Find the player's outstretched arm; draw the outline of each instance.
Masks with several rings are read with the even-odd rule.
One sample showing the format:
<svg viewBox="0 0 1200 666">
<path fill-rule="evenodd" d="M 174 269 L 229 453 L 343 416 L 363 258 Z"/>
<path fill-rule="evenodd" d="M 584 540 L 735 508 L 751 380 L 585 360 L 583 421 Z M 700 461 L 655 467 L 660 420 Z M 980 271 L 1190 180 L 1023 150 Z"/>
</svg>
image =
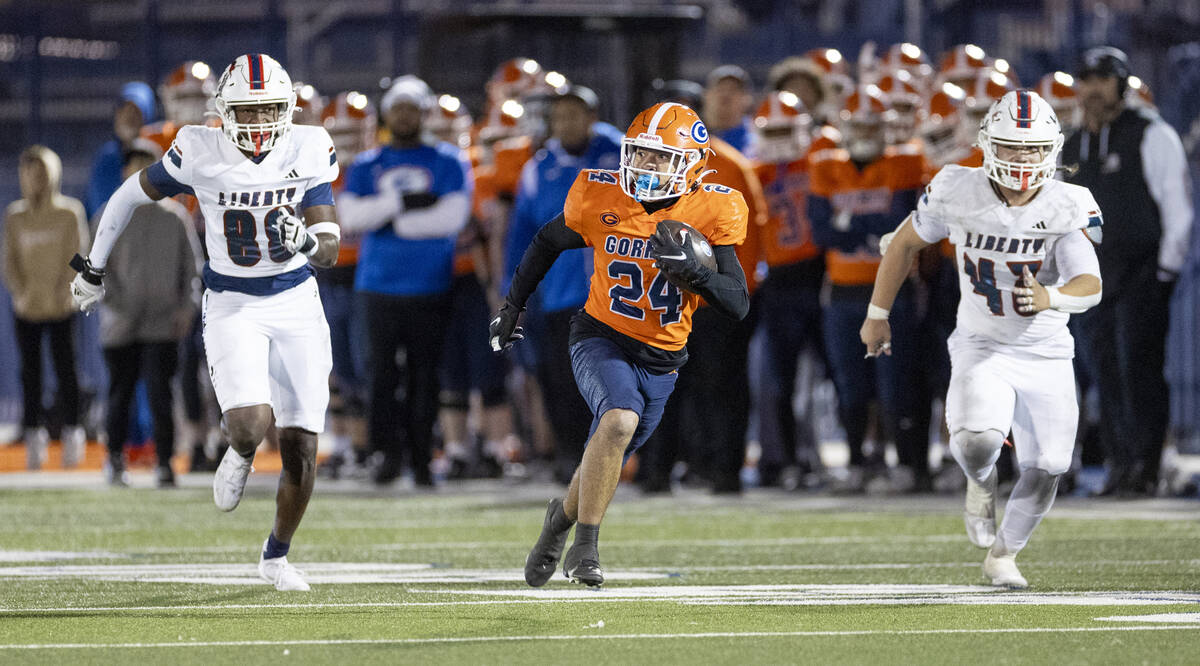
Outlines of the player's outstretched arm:
<svg viewBox="0 0 1200 666">
<path fill-rule="evenodd" d="M 529 298 L 561 252 L 570 249 L 587 247 L 581 234 L 566 226 L 564 215 L 560 213 L 556 218 L 544 225 L 534 237 L 516 269 L 504 303 L 489 325 L 489 341 L 493 350 L 499 352 L 507 349 L 515 342 L 523 337 L 517 322 Z"/>
<path fill-rule="evenodd" d="M 907 277 L 918 252 L 930 244 L 919 236 L 913 228 L 910 216 L 894 233 L 877 272 L 872 295 L 866 318 L 860 330 L 860 338 L 866 346 L 868 357 L 891 353 L 890 343 L 891 333 L 887 318 L 890 309 L 900 288 Z"/>
<path fill-rule="evenodd" d="M 128 224 L 134 210 L 140 206 L 160 200 L 165 196 L 150 181 L 145 169 L 126 179 L 106 203 L 98 225 L 91 251 L 86 259 L 76 254 L 70 262 L 72 268 L 78 272 L 71 284 L 72 297 L 76 307 L 85 312 L 94 308 L 102 298 L 104 291 L 102 283 L 106 263 L 116 241 Z"/>
</svg>

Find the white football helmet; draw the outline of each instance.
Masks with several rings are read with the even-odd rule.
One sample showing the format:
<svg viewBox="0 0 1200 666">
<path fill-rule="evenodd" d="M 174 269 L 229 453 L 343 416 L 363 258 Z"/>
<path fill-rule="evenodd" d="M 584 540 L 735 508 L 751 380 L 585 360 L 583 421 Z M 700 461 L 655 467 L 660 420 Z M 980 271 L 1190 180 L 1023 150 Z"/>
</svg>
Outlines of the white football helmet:
<svg viewBox="0 0 1200 666">
<path fill-rule="evenodd" d="M 1058 119 L 1049 103 L 1035 92 L 1028 90 L 1015 90 L 1005 94 L 991 106 L 981 125 L 977 141 L 983 153 L 983 166 L 991 180 L 1004 188 L 1020 191 L 1035 189 L 1054 177 L 1058 159 L 1064 140 Z M 1020 150 L 1038 149 L 1040 153 L 1032 161 L 1003 160 L 998 157 L 998 147 Z"/>
<path fill-rule="evenodd" d="M 240 149 L 252 152 L 256 155 L 269 151 L 285 136 L 291 131 L 293 114 L 296 109 L 297 99 L 290 77 L 281 65 L 268 55 L 253 53 L 239 56 L 227 67 L 219 80 L 215 100 L 216 109 L 221 118 L 224 133 Z M 240 106 L 251 106 L 263 104 L 276 104 L 278 112 L 274 121 L 259 123 L 238 123 L 234 109 Z"/>
</svg>

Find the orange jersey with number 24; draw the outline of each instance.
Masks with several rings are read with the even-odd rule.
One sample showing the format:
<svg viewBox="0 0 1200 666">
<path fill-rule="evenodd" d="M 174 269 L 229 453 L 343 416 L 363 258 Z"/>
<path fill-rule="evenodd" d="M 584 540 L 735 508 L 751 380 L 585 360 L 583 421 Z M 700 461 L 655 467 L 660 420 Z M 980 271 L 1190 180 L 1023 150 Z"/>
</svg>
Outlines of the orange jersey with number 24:
<svg viewBox="0 0 1200 666">
<path fill-rule="evenodd" d="M 654 347 L 674 351 L 684 346 L 691 329 L 692 314 L 701 300 L 701 296 L 676 288 L 654 267 L 647 240 L 655 231 L 658 221 L 670 219 L 686 223 L 699 231 L 712 246 L 741 244 L 746 237 L 748 213 L 742 193 L 724 186 L 704 183 L 669 207 L 650 213 L 621 189 L 616 171 L 583 170 L 570 189 L 564 208 L 565 224 L 580 234 L 588 246 L 593 248 L 594 269 L 585 312 L 619 332 Z"/>
</svg>

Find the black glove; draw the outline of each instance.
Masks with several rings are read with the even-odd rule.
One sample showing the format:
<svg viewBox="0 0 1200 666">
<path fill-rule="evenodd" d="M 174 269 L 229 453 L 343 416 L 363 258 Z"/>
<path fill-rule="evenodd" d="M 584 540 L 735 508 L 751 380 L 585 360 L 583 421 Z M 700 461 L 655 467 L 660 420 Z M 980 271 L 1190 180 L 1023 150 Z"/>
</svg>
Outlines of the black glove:
<svg viewBox="0 0 1200 666">
<path fill-rule="evenodd" d="M 84 280 L 93 285 L 100 285 L 107 271 L 93 268 L 88 259 L 76 253 L 69 263 L 69 267 L 78 272 Z"/>
<path fill-rule="evenodd" d="M 524 309 L 516 306 L 506 301 L 489 324 L 489 340 L 491 348 L 495 352 L 506 351 L 516 342 L 524 338 L 523 328 L 517 325 L 520 314 Z"/>
<path fill-rule="evenodd" d="M 426 208 L 435 204 L 438 199 L 438 195 L 428 192 L 403 194 L 402 199 L 404 210 L 412 210 Z"/>
<path fill-rule="evenodd" d="M 655 232 L 649 239 L 650 253 L 655 260 L 654 265 L 676 284 L 684 283 L 680 286 L 692 286 L 708 278 L 711 274 L 712 270 L 700 264 L 696 257 L 691 243 L 681 244 L 676 240 L 666 227 L 659 225 Z"/>
</svg>

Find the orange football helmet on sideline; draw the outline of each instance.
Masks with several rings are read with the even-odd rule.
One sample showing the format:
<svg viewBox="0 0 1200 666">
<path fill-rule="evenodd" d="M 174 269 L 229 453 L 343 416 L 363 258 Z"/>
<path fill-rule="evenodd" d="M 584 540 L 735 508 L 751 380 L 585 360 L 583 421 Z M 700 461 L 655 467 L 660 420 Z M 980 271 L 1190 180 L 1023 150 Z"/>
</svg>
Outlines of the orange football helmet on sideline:
<svg viewBox="0 0 1200 666">
<path fill-rule="evenodd" d="M 965 90 L 969 90 L 972 83 L 977 77 L 979 70 L 985 69 L 990 65 L 990 61 L 983 49 L 973 44 L 961 44 L 953 47 L 944 53 L 940 62 L 938 78 L 940 82 L 950 82 Z"/>
<path fill-rule="evenodd" d="M 840 114 L 840 127 L 843 138 L 843 145 L 855 162 L 870 162 L 882 155 L 886 147 L 884 127 L 884 117 L 888 109 L 885 97 L 876 85 L 861 86 L 848 97 Z"/>
<path fill-rule="evenodd" d="M 854 90 L 854 81 L 850 73 L 849 65 L 845 58 L 837 49 L 829 48 L 815 48 L 805 53 L 804 58 L 816 64 L 824 74 L 825 81 L 839 101 L 843 99 Z"/>
<path fill-rule="evenodd" d="M 529 58 L 519 57 L 505 61 L 499 65 L 486 85 L 487 98 L 491 103 L 498 104 L 510 99 L 519 99 L 545 83 L 545 72 L 538 62 Z"/>
<path fill-rule="evenodd" d="M 159 87 L 159 94 L 162 100 L 167 120 L 178 126 L 206 124 L 206 113 L 214 109 L 212 101 L 216 88 L 216 80 L 209 65 L 201 61 L 186 61 L 170 72 Z"/>
<path fill-rule="evenodd" d="M 619 179 L 623 192 L 640 202 L 658 201 L 682 196 L 694 190 L 706 172 L 710 141 L 707 128 L 694 110 L 684 105 L 672 102 L 662 102 L 642 111 L 631 124 L 622 140 Z"/>
<path fill-rule="evenodd" d="M 294 82 L 293 86 L 296 93 L 296 110 L 292 119 L 296 124 L 309 125 L 322 125 L 322 118 L 325 101 L 311 84 L 299 82 Z"/>
<path fill-rule="evenodd" d="M 470 145 L 472 120 L 461 100 L 451 95 L 445 94 L 439 96 L 437 102 L 428 113 L 425 123 L 425 128 L 441 141 L 445 141 L 455 145 L 462 149 L 467 149 Z"/>
<path fill-rule="evenodd" d="M 321 116 L 321 123 L 331 136 L 339 162 L 343 166 L 349 165 L 358 154 L 375 146 L 376 142 L 377 119 L 374 109 L 366 95 L 353 91 L 346 91 L 338 94 L 323 110 Z"/>
<path fill-rule="evenodd" d="M 1004 74 L 990 69 L 985 68 L 978 70 L 975 80 L 965 89 L 966 95 L 964 103 L 964 131 L 968 141 L 973 141 L 992 104 L 1001 98 L 1008 92 L 1016 89 L 1011 82 Z"/>
<path fill-rule="evenodd" d="M 756 148 L 756 156 L 759 162 L 766 164 L 788 163 L 800 159 L 811 143 L 812 118 L 797 95 L 786 91 L 779 91 L 768 94 L 753 117 L 753 128 L 758 137 Z"/>
<path fill-rule="evenodd" d="M 917 85 L 908 71 L 901 69 L 880 78 L 876 85 L 883 93 L 890 108 L 885 115 L 885 122 L 888 144 L 898 144 L 910 140 L 915 134 L 917 115 L 924 101 Z"/>
<path fill-rule="evenodd" d="M 943 84 L 940 90 L 934 93 L 918 114 L 917 131 L 923 142 L 926 155 L 934 165 L 940 166 L 957 161 L 966 151 L 967 144 L 962 141 L 963 133 L 961 129 L 963 121 L 962 107 L 965 97 L 962 90 L 951 84 Z"/>
<path fill-rule="evenodd" d="M 1071 75 L 1061 71 L 1056 71 L 1044 75 L 1036 86 L 1035 91 L 1050 104 L 1061 124 L 1065 134 L 1079 125 L 1077 94 L 1074 87 L 1074 79 Z"/>
<path fill-rule="evenodd" d="M 903 42 L 891 45 L 881 60 L 880 65 L 881 73 L 886 75 L 899 71 L 906 71 L 912 76 L 914 84 L 920 89 L 927 89 L 928 81 L 932 76 L 933 69 L 927 54 L 918 45 L 908 42 Z"/>
</svg>

